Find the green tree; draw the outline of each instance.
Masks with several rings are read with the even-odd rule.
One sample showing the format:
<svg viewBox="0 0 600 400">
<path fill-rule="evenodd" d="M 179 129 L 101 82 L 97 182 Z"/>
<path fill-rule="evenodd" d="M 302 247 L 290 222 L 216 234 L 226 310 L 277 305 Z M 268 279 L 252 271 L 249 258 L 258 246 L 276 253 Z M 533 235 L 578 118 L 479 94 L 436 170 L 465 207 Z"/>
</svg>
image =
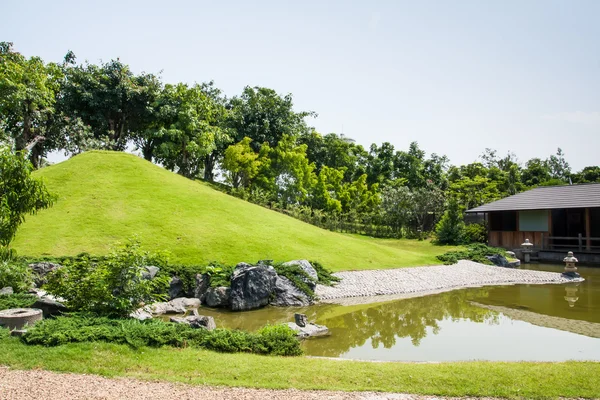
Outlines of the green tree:
<svg viewBox="0 0 600 400">
<path fill-rule="evenodd" d="M 79 118 L 89 127 L 99 147 L 114 150 L 124 150 L 129 140 L 138 135 L 152 125 L 155 111 L 153 107 L 161 91 L 162 85 L 159 78 L 152 74 L 143 73 L 136 76 L 129 67 L 118 59 L 97 65 L 87 63 L 80 65 L 74 65 L 65 69 L 66 79 L 63 89 L 63 96 L 62 103 L 66 114 L 71 118 Z M 145 146 L 151 146 L 151 142 L 144 142 L 138 136 L 145 157 L 149 157 L 151 151 Z M 70 58 L 74 63 L 74 55 Z"/>
<path fill-rule="evenodd" d="M 567 161 L 566 161 L 564 153 L 561 148 L 558 148 L 556 154 L 550 156 L 546 162 L 550 173 L 550 177 L 553 179 L 559 180 L 566 183 L 571 175 L 571 169 Z"/>
<path fill-rule="evenodd" d="M 268 146 L 263 146 L 261 155 L 255 153 L 251 146 L 252 139 L 246 137 L 240 142 L 230 146 L 225 151 L 222 166 L 226 172 L 226 180 L 234 189 L 243 188 L 248 188 L 261 170 L 265 163 L 269 163 L 269 159 L 265 155 L 269 150 Z"/>
<path fill-rule="evenodd" d="M 27 214 L 35 214 L 38 210 L 50 207 L 54 203 L 54 198 L 47 190 L 44 184 L 31 176 L 33 165 L 27 160 L 22 152 L 13 153 L 8 147 L 4 146 L 0 148 L 0 246 L 8 247 L 15 235 L 19 226 L 23 223 Z"/>
<path fill-rule="evenodd" d="M 161 96 L 162 108 L 160 112 L 161 121 L 152 135 L 156 146 L 153 157 L 167 168 L 189 178 L 197 177 L 203 170 L 206 158 L 217 148 L 217 143 L 223 141 L 226 134 L 220 125 L 222 109 L 221 104 L 216 104 L 206 90 L 206 86 L 196 85 L 189 87 L 184 84 L 166 85 Z"/>
<path fill-rule="evenodd" d="M 0 128 L 4 131 L 5 139 L 11 138 L 16 150 L 20 151 L 26 149 L 31 142 L 38 141 L 29 153 L 29 157 L 35 168 L 39 167 L 43 155 L 49 150 L 53 149 L 49 135 L 52 131 L 52 124 L 55 111 L 55 102 L 61 87 L 62 73 L 61 68 L 55 64 L 45 64 L 41 58 L 37 57 L 26 58 L 13 50 L 12 43 L 0 42 Z M 42 141 L 46 140 L 46 146 Z"/>
<path fill-rule="evenodd" d="M 532 158 L 527 162 L 525 167 L 522 172 L 522 181 L 525 185 L 529 187 L 541 185 L 548 181 L 552 178 L 550 170 L 547 161 L 542 160 L 538 158 Z"/>
<path fill-rule="evenodd" d="M 253 140 L 252 144 L 255 151 L 264 143 L 268 143 L 273 149 L 285 135 L 294 137 L 307 130 L 304 118 L 310 116 L 316 116 L 315 112 L 294 112 L 293 107 L 292 95 L 288 94 L 283 97 L 277 94 L 274 90 L 262 87 L 252 87 L 246 86 L 239 97 L 232 98 L 230 103 L 231 111 L 229 125 L 235 133 L 235 139 L 237 143 L 245 137 L 249 137 Z"/>
<path fill-rule="evenodd" d="M 463 240 L 465 232 L 465 226 L 461 209 L 458 203 L 455 199 L 450 199 L 447 209 L 436 227 L 436 239 L 438 243 L 443 244 L 454 245 L 461 244 Z"/>
</svg>

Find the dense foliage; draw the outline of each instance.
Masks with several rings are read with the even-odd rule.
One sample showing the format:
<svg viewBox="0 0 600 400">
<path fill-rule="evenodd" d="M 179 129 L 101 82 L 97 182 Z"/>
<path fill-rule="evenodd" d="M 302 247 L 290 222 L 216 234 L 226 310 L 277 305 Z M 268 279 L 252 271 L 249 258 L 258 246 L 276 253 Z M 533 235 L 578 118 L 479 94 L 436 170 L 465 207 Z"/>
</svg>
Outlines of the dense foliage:
<svg viewBox="0 0 600 400">
<path fill-rule="evenodd" d="M 52 272 L 48 277 L 48 283 L 44 286 L 48 292 L 64 299 L 66 304 L 71 310 L 91 312 L 99 315 L 120 316 L 126 316 L 138 308 L 141 303 L 149 303 L 165 299 L 169 281 L 167 276 L 157 276 L 153 279 L 148 279 L 143 275 L 149 272 L 144 266 L 150 266 L 159 256 L 142 251 L 138 242 L 130 241 L 123 246 L 114 250 L 107 256 L 96 262 L 85 256 L 64 263 L 63 267 Z"/>
<path fill-rule="evenodd" d="M 23 152 L 14 152 L 7 146 L 0 145 L 0 247 L 7 247 L 14 237 L 18 228 L 24 221 L 26 215 L 51 206 L 54 200 L 42 182 L 32 177 L 31 173 L 33 168 Z"/>
<path fill-rule="evenodd" d="M 33 275 L 32 271 L 28 266 L 28 265 L 20 261 L 13 259 L 9 259 L 5 260 L 0 260 L 0 289 L 6 287 L 12 287 L 15 293 L 25 292 L 31 288 L 33 284 Z"/>
<path fill-rule="evenodd" d="M 365 148 L 342 134 L 320 134 L 308 125 L 308 119 L 317 115 L 311 111 L 295 111 L 292 94 L 281 95 L 269 88 L 246 86 L 240 95 L 228 98 L 212 82 L 190 85 L 181 83 L 164 84 L 158 75 L 146 73 L 136 74 L 119 59 L 98 64 L 78 63 L 73 52 L 68 52 L 62 64 L 46 63 L 38 57 L 27 58 L 14 50 L 11 43 L 2 42 L 0 46 L 0 139 L 8 140 L 20 151 L 37 136 L 44 139 L 34 145 L 29 157 L 36 167 L 43 165 L 43 158 L 49 151 L 60 150 L 73 155 L 88 149 L 123 150 L 133 145 L 144 157 L 186 177 L 225 182 L 220 188 L 249 201 L 274 209 L 326 229 L 382 237 L 424 237 L 435 228 L 451 201 L 458 203 L 460 212 L 541 185 L 600 182 L 600 166 L 589 166 L 578 172 L 572 171 L 561 149 L 546 159 L 534 158 L 521 163 L 512 152 L 501 158 L 494 149 L 486 149 L 478 161 L 462 166 L 452 166 L 446 156 L 426 153 L 413 141 L 406 150 L 397 149 L 390 143 L 373 144 Z M 465 237 L 481 239 L 473 227 Z"/>
<path fill-rule="evenodd" d="M 469 260 L 484 264 L 493 265 L 485 256 L 501 255 L 506 257 L 506 249 L 492 247 L 479 243 L 470 245 L 464 250 L 451 251 L 436 257 L 445 264 L 455 264 L 460 260 Z"/>
<path fill-rule="evenodd" d="M 37 299 L 37 296 L 21 293 L 9 295 L 0 295 L 0 310 L 15 308 L 26 308 L 30 307 L 34 304 Z"/>
<path fill-rule="evenodd" d="M 184 324 L 167 323 L 156 319 L 144 321 L 140 321 L 132 319 L 115 319 L 80 316 L 69 316 L 52 319 L 44 320 L 31 327 L 22 339 L 24 343 L 32 345 L 57 346 L 69 343 L 86 342 L 104 342 L 120 344 L 126 344 L 135 348 L 146 346 L 155 347 L 167 346 L 180 347 L 195 347 L 224 352 L 244 352 L 285 356 L 294 356 L 302 354 L 299 342 L 294 333 L 289 327 L 283 325 L 277 326 L 267 326 L 255 333 L 236 330 L 218 329 L 211 331 L 203 329 L 194 329 Z"/>
</svg>

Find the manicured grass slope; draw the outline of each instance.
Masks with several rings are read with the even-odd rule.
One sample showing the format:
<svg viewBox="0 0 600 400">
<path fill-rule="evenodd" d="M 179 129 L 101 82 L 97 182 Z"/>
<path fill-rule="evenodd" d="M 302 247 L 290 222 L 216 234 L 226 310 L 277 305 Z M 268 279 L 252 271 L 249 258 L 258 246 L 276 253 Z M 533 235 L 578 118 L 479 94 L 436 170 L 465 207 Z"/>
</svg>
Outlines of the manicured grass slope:
<svg viewBox="0 0 600 400">
<path fill-rule="evenodd" d="M 260 259 L 273 259 L 279 261 L 301 258 L 317 260 L 335 270 L 371 269 L 433 264 L 440 264 L 434 256 L 445 252 L 448 248 L 432 246 L 429 242 L 375 240 L 358 236 L 340 234 L 321 229 L 281 214 L 216 191 L 206 184 L 189 180 L 130 154 L 115 152 L 94 151 L 74 157 L 67 161 L 39 170 L 35 174 L 46 182 L 49 189 L 60 197 L 52 208 L 27 217 L 26 222 L 19 230 L 14 246 L 20 255 L 32 256 L 49 255 L 73 255 L 83 252 L 102 255 L 116 242 L 137 235 L 145 248 L 153 251 L 166 250 L 170 252 L 172 261 L 191 264 L 218 261 L 232 264 L 242 261 L 254 262 Z"/>
<path fill-rule="evenodd" d="M 198 384 L 268 388 L 320 389 L 353 391 L 358 390 L 398 392 L 434 395 L 523 398 L 600 398 L 600 362 L 538 363 L 465 362 L 432 364 L 406 363 L 380 363 L 345 361 L 299 357 L 260 356 L 251 354 L 225 354 L 196 349 L 148 348 L 133 350 L 127 346 L 102 343 L 71 344 L 57 347 L 26 346 L 14 338 L 0 339 L 0 364 L 22 369 L 40 368 L 56 371 L 129 377 L 147 380 L 162 380 Z"/>
</svg>

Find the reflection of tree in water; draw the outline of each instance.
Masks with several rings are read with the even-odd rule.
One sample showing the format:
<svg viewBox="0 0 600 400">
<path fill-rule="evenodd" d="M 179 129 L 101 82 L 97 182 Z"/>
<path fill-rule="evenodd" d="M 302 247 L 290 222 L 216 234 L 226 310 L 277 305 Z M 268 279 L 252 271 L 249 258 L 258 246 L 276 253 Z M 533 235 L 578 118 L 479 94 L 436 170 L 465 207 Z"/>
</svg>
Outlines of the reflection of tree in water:
<svg viewBox="0 0 600 400">
<path fill-rule="evenodd" d="M 318 321 L 330 329 L 332 335 L 328 338 L 311 340 L 305 343 L 308 354 L 327 356 L 338 356 L 352 348 L 363 346 L 370 339 L 374 348 L 381 346 L 385 348 L 390 348 L 394 346 L 397 338 L 405 338 L 410 337 L 413 345 L 418 346 L 430 327 L 434 334 L 438 334 L 440 330 L 439 321 L 446 319 L 456 320 L 465 319 L 475 322 L 498 323 L 498 314 L 493 311 L 473 306 L 469 301 L 487 296 L 487 289 L 472 289 L 455 291 L 434 295 L 397 301 L 355 311 L 331 318 L 324 317 Z"/>
</svg>

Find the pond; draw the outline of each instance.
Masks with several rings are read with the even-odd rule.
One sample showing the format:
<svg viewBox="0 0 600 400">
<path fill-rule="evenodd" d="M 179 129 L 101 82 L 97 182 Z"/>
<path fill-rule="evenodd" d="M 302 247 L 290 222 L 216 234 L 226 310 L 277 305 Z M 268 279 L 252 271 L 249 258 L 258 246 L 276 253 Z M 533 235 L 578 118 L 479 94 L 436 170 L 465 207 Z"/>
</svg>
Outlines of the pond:
<svg viewBox="0 0 600 400">
<path fill-rule="evenodd" d="M 303 345 L 306 355 L 368 360 L 411 361 L 449 361 L 472 360 L 521 361 L 600 360 L 600 268 L 580 267 L 579 271 L 586 281 L 561 285 L 520 285 L 464 289 L 422 297 L 398 300 L 384 303 L 349 306 L 322 304 L 300 309 L 267 308 L 243 313 L 239 313 L 203 308 L 199 310 L 200 314 L 213 316 L 218 327 L 255 330 L 265 325 L 293 321 L 294 312 L 306 313 L 310 321 L 328 326 L 331 336 L 304 341 Z M 563 267 L 559 265 L 532 264 L 527 268 L 561 272 Z"/>
</svg>

